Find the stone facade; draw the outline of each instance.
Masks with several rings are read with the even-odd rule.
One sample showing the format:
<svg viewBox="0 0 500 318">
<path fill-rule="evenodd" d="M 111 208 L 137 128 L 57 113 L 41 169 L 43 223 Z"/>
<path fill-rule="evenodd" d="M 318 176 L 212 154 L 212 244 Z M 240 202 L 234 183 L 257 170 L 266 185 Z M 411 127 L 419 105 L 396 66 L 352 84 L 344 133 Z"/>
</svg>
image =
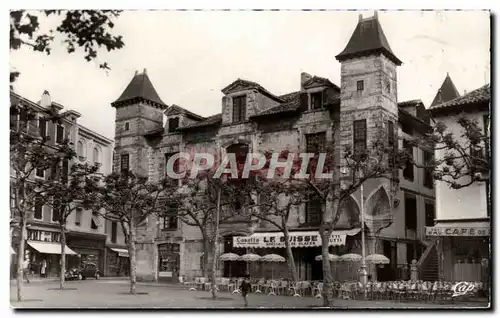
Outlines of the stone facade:
<svg viewBox="0 0 500 318">
<path fill-rule="evenodd" d="M 256 83 L 238 79 L 223 90 L 220 119 L 214 117 L 194 119 L 185 112 L 172 112 L 167 118 L 179 118 L 179 129 L 175 132 L 168 132 L 167 124 L 162 122 L 162 109 L 143 103 L 130 103 L 126 106 L 116 106 L 116 126 L 115 171 L 119 170 L 119 154 L 130 154 L 130 166 L 133 171 L 148 176 L 151 181 L 157 181 L 165 176 L 165 153 L 190 152 L 205 149 L 224 149 L 235 144 L 247 144 L 250 152 L 257 152 L 289 150 L 294 152 L 305 151 L 307 134 L 325 133 L 326 141 L 336 144 L 336 157 L 340 159 L 343 147 L 353 143 L 353 120 L 366 119 L 368 146 L 375 137 L 375 131 L 381 127 L 385 127 L 390 119 L 398 130 L 400 109 L 397 102 L 397 82 L 395 62 L 384 54 L 376 52 L 342 61 L 341 68 L 340 88 L 328 80 L 303 73 L 300 78 L 301 85 L 295 93 L 276 97 Z M 364 197 L 368 228 L 367 255 L 373 253 L 389 253 L 395 272 L 398 264 L 409 263 L 413 260 L 406 256 L 406 246 L 424 240 L 423 236 L 408 237 L 406 229 L 404 204 L 395 204 L 405 194 L 401 191 L 393 194 L 393 185 L 385 180 L 368 180 L 364 186 Z M 197 228 L 179 223 L 176 230 L 161 228 L 162 220 L 155 220 L 151 216 L 146 227 L 138 234 L 138 277 L 145 280 L 158 280 L 160 276 L 158 245 L 167 243 L 179 245 L 179 274 L 191 277 L 201 274 L 201 259 L 203 251 L 200 232 Z M 242 221 L 229 224 L 221 224 L 220 230 L 221 238 L 230 235 L 248 235 L 255 231 L 270 231 L 275 229 L 269 224 Z M 359 221 L 361 197 L 359 191 L 348 200 L 338 223 L 343 228 L 352 228 Z M 318 226 L 311 226 L 306 223 L 306 209 L 304 205 L 294 210 L 288 222 L 292 230 L 317 230 Z M 233 122 L 233 98 L 246 95 L 244 121 Z M 420 185 L 406 184 L 407 188 L 421 198 L 434 198 L 433 191 L 421 194 Z M 315 265 L 299 263 L 299 270 L 304 278 L 310 277 Z M 418 229 L 423 225 L 424 207 L 420 202 L 417 206 Z M 318 98 L 316 93 L 322 93 L 322 107 L 313 108 L 313 99 Z M 387 224 L 371 222 L 380 216 L 392 216 Z M 387 252 L 385 244 L 376 244 L 383 240 L 390 242 L 394 249 Z M 128 132 L 124 132 L 121 128 L 126 121 L 131 123 Z M 363 81 L 363 90 L 358 89 L 358 81 Z M 163 127 L 163 133 L 149 133 Z M 358 245 L 351 252 L 360 252 Z M 225 252 L 222 241 L 220 251 Z M 220 273 L 224 269 L 221 263 Z M 147 100 L 147 95 L 140 98 Z"/>
</svg>

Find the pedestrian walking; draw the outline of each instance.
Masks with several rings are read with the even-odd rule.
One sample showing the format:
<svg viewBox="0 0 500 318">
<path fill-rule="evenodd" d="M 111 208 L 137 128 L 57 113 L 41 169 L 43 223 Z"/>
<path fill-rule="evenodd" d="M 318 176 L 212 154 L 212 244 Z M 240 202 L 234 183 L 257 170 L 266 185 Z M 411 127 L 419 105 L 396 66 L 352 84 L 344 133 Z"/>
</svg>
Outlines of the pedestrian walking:
<svg viewBox="0 0 500 318">
<path fill-rule="evenodd" d="M 41 276 L 45 278 L 47 276 L 46 273 L 47 265 L 47 261 L 44 259 L 43 258 L 41 265 Z"/>
<path fill-rule="evenodd" d="M 242 297 L 243 297 L 245 303 L 245 307 L 249 307 L 248 306 L 247 294 L 250 292 L 251 288 L 251 285 L 249 279 L 249 275 L 246 275 L 243 280 L 240 287 Z"/>
<path fill-rule="evenodd" d="M 29 268 L 29 260 L 27 259 L 25 259 L 23 263 L 23 279 L 26 279 L 27 283 L 30 283 L 29 276 L 28 278 Z"/>
</svg>

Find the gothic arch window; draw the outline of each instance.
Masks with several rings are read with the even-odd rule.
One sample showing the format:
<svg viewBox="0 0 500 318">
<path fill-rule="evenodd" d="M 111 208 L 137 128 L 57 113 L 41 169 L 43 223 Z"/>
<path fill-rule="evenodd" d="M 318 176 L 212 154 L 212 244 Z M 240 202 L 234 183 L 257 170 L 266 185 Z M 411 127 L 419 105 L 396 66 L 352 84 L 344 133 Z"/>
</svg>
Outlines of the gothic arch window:
<svg viewBox="0 0 500 318">
<path fill-rule="evenodd" d="M 387 193 L 383 187 L 380 187 L 371 197 L 369 200 L 368 211 L 367 215 L 374 216 L 380 216 L 385 215 L 390 213 L 390 202 Z"/>
<path fill-rule="evenodd" d="M 339 212 L 339 217 L 336 223 L 335 227 L 341 229 L 349 229 L 353 228 L 360 227 L 360 210 L 358 205 L 356 201 L 351 197 L 347 197 L 342 203 L 342 207 Z"/>
</svg>

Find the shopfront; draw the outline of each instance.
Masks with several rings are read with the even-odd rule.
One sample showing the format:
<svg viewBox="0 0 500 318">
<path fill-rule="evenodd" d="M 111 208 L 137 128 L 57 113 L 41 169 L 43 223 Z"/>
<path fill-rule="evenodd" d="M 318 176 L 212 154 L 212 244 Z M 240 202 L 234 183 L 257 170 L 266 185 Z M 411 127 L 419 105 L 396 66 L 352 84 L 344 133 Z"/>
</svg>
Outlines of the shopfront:
<svg viewBox="0 0 500 318">
<path fill-rule="evenodd" d="M 106 254 L 107 252 L 106 263 L 106 268 L 105 275 L 113 277 L 125 277 L 129 276 L 130 264 L 129 254 L 128 250 L 124 247 L 107 247 Z"/>
<path fill-rule="evenodd" d="M 489 281 L 490 241 L 490 226 L 489 222 L 455 222 L 451 223 L 439 223 L 433 227 L 426 227 L 426 236 L 434 238 L 440 242 L 438 252 L 441 256 L 440 269 L 441 275 L 445 280 L 454 281 L 481 281 L 485 282 Z"/>
<path fill-rule="evenodd" d="M 30 273 L 36 277 L 58 277 L 60 273 L 61 252 L 60 237 L 60 232 L 32 229 L 28 229 L 28 238 L 25 251 L 25 257 L 29 262 Z M 65 246 L 66 262 L 68 263 L 75 258 L 77 258 L 77 253 L 67 246 Z"/>
<path fill-rule="evenodd" d="M 318 231 L 294 231 L 289 233 L 289 241 L 291 245 L 298 274 L 300 279 L 309 280 L 321 280 L 323 275 L 322 268 L 322 262 L 316 260 L 316 256 L 321 255 L 321 245 L 322 241 Z M 265 232 L 261 233 L 255 233 L 250 236 L 234 236 L 232 245 L 236 248 L 245 248 L 253 253 L 263 256 L 267 254 L 277 254 L 286 257 L 284 233 L 280 232 Z M 360 232 L 359 228 L 348 230 L 337 230 L 332 233 L 329 240 L 329 245 L 330 253 L 335 254 L 340 247 L 345 252 L 355 246 L 356 237 Z M 273 271 L 273 276 L 278 277 L 288 278 L 289 274 L 286 262 L 276 264 L 266 263 L 260 264 L 259 273 L 262 272 L 266 274 Z M 335 266 L 332 266 L 332 274 L 336 274 Z M 225 269 L 230 264 L 224 264 Z"/>
<path fill-rule="evenodd" d="M 85 233 L 70 232 L 66 236 L 67 245 L 80 256 L 73 261 L 68 263 L 68 267 L 77 267 L 82 265 L 86 263 L 94 263 L 101 272 L 102 274 L 104 271 L 104 263 L 105 235 Z"/>
<path fill-rule="evenodd" d="M 158 245 L 158 281 L 174 282 L 178 282 L 179 277 L 180 261 L 180 245 L 176 243 L 166 243 Z"/>
</svg>

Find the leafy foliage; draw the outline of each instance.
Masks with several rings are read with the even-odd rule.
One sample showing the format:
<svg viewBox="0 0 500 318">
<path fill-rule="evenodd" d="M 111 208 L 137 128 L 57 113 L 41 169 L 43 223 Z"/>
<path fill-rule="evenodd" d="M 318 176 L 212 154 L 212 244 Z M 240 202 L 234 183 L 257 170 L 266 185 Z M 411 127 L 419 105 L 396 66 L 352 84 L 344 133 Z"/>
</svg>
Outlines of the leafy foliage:
<svg viewBox="0 0 500 318">
<path fill-rule="evenodd" d="M 73 53 L 80 48 L 83 50 L 85 60 L 89 62 L 98 59 L 98 50 L 103 47 L 108 51 L 116 50 L 123 48 L 124 44 L 122 36 L 113 35 L 114 21 L 120 14 L 120 10 L 49 10 L 35 11 L 17 10 L 10 13 L 11 22 L 10 25 L 10 50 L 17 50 L 24 46 L 29 47 L 35 51 L 49 55 L 52 51 L 52 46 L 55 40 L 59 37 L 65 46 L 68 53 Z M 53 14 L 62 18 L 61 22 L 55 29 L 51 29 L 46 33 L 41 30 L 40 21 L 42 18 L 52 16 Z M 11 86 L 20 74 L 19 72 L 11 71 L 10 76 L 10 80 Z M 106 61 L 100 61 L 99 68 L 109 71 L 110 67 Z"/>
</svg>

